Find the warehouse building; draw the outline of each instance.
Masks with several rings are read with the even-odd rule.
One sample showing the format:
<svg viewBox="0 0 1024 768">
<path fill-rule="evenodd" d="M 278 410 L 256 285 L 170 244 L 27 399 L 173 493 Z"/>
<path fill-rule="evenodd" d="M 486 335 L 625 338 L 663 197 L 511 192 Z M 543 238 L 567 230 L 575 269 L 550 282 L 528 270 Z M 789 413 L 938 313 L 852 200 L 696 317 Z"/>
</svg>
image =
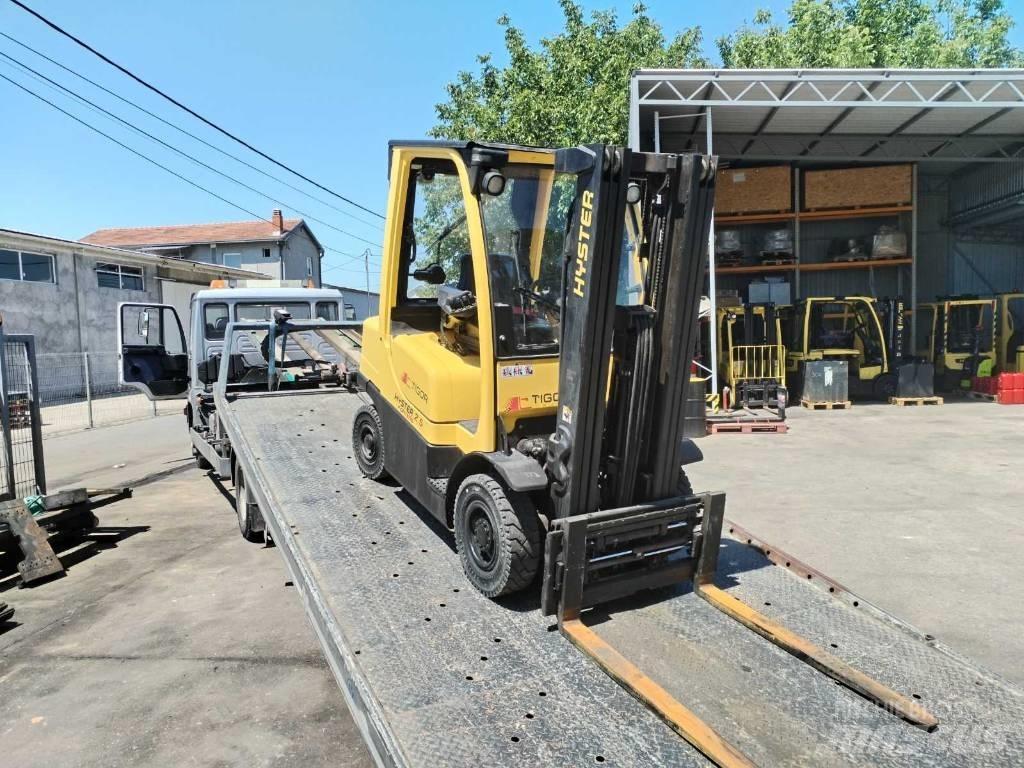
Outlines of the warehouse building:
<svg viewBox="0 0 1024 768">
<path fill-rule="evenodd" d="M 950 297 L 995 297 L 976 317 L 985 327 L 981 344 L 999 348 L 992 366 L 1013 369 L 1014 348 L 1024 347 L 1024 295 L 1024 286 L 1024 70 L 736 70 L 640 70 L 631 77 L 630 147 L 644 151 L 709 152 L 720 159 L 708 295 L 713 303 L 770 300 L 781 306 L 816 296 L 902 297 L 907 309 L 908 350 L 923 354 L 944 343 L 934 303 Z M 717 380 L 717 359 L 709 371 Z"/>
</svg>

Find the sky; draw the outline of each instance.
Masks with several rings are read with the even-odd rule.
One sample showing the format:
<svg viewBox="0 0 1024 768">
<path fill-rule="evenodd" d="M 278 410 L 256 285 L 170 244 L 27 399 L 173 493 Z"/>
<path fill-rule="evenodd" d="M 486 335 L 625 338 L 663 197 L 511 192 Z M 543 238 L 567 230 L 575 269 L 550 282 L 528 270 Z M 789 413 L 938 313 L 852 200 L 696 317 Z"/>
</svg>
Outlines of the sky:
<svg viewBox="0 0 1024 768">
<path fill-rule="evenodd" d="M 386 207 L 387 140 L 424 138 L 435 122 L 434 105 L 445 98 L 445 85 L 463 69 L 474 69 L 477 54 L 489 52 L 502 61 L 503 38 L 495 19 L 506 12 L 533 42 L 562 28 L 557 0 L 477 0 L 393 0 L 389 2 L 220 0 L 131 3 L 120 0 L 24 0 L 31 7 L 204 116 L 309 177 L 377 212 Z M 99 228 L 241 220 L 252 217 L 131 154 L 0 79 L 0 227 L 77 240 Z M 208 171 L 28 77 L 0 57 L 0 74 L 15 80 L 141 152 L 247 210 L 269 219 L 272 208 L 283 208 L 286 216 L 304 216 L 327 251 L 322 279 L 341 285 L 364 286 L 362 251 L 380 254 L 381 220 L 336 199 L 252 154 L 156 96 L 5 0 L 0 0 L 0 30 L 181 127 L 342 210 L 336 210 L 255 172 L 140 113 L 0 36 L 0 50 L 181 149 L 280 201 L 276 203 Z M 695 24 L 703 27 L 707 52 L 717 62 L 714 39 L 751 19 L 757 8 L 768 8 L 781 17 L 789 2 L 749 0 L 710 4 L 681 0 L 647 0 L 648 12 L 669 34 Z M 633 0 L 583 2 L 587 11 L 614 8 L 624 21 L 629 15 Z M 1007 7 L 1021 18 L 1024 0 L 1008 0 Z M 1024 29 L 1017 27 L 1012 35 L 1015 45 L 1024 45 Z M 371 285 L 377 282 L 372 258 Z"/>
</svg>

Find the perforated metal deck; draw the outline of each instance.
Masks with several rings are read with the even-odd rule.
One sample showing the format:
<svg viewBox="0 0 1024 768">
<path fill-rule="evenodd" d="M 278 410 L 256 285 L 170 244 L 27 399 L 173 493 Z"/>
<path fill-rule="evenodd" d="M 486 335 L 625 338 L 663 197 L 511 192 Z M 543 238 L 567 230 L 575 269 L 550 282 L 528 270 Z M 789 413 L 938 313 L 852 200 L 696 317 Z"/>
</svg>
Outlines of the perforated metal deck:
<svg viewBox="0 0 1024 768">
<path fill-rule="evenodd" d="M 299 590 L 353 714 L 381 765 L 438 766 L 524 765 L 701 766 L 709 763 L 566 641 L 538 611 L 536 597 L 493 603 L 476 593 L 464 578 L 451 538 L 401 488 L 364 480 L 350 456 L 350 430 L 358 398 L 339 391 L 240 398 L 222 414 L 236 453 Z M 842 603 L 735 540 L 725 540 L 719 570 L 723 587 L 897 690 L 916 695 L 941 721 L 937 732 L 928 734 L 880 710 L 731 620 L 690 592 L 661 593 L 646 602 L 612 606 L 588 619 L 597 632 L 761 766 L 853 765 L 1002 766 L 1018 763 L 1024 754 L 1024 695 L 1004 682 L 892 623 Z"/>
</svg>

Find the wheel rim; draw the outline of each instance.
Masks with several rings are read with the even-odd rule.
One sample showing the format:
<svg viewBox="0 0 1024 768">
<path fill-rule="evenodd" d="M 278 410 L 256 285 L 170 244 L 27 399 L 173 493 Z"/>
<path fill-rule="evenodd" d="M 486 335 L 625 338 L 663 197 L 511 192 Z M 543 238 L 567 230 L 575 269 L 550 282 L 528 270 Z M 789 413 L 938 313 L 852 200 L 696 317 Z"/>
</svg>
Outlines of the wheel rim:
<svg viewBox="0 0 1024 768">
<path fill-rule="evenodd" d="M 364 424 L 360 431 L 360 450 L 361 456 L 366 463 L 371 465 L 376 462 L 378 454 L 378 447 L 375 433 L 369 424 Z"/>
<path fill-rule="evenodd" d="M 469 506 L 466 523 L 467 533 L 468 552 L 473 563 L 477 568 L 483 571 L 493 570 L 497 554 L 495 531 L 488 509 L 479 501 Z"/>
<path fill-rule="evenodd" d="M 236 490 L 237 497 L 236 510 L 240 528 L 244 531 L 247 522 L 248 514 L 248 505 L 247 490 L 244 481 L 240 475 L 238 486 Z"/>
</svg>

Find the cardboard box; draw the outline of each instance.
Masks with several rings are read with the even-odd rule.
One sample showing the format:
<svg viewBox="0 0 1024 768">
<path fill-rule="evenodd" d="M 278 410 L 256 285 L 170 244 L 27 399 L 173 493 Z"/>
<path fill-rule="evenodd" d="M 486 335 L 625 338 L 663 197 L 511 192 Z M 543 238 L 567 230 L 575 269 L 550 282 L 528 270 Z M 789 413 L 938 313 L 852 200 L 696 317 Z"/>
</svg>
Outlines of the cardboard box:
<svg viewBox="0 0 1024 768">
<path fill-rule="evenodd" d="M 912 166 L 908 164 L 813 171 L 805 171 L 803 178 L 803 197 L 805 210 L 824 210 L 850 208 L 883 207 L 911 204 L 912 200 Z"/>
<path fill-rule="evenodd" d="M 788 166 L 772 166 L 759 168 L 727 169 L 717 172 L 716 187 L 715 212 L 719 215 L 732 215 L 756 213 L 792 212 L 793 208 L 792 185 L 792 169 Z"/>
</svg>

